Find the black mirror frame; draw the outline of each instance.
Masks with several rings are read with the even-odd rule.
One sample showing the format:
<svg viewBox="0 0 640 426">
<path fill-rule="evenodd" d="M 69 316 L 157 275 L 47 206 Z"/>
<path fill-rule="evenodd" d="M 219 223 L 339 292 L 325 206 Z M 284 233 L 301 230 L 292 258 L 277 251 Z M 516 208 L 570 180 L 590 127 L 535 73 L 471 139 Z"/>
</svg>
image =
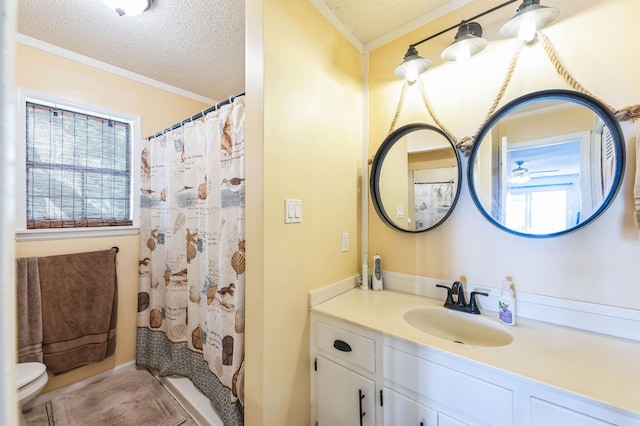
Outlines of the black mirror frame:
<svg viewBox="0 0 640 426">
<path fill-rule="evenodd" d="M 373 205 L 378 215 L 384 223 L 396 230 L 407 233 L 422 233 L 434 229 L 446 221 L 453 211 L 457 203 L 461 191 L 462 169 L 460 157 L 457 149 L 449 137 L 440 129 L 434 126 L 423 123 L 413 123 L 401 127 L 389 134 L 384 140 L 378 149 L 372 162 L 370 176 L 370 191 Z M 439 134 L 449 142 L 456 158 L 458 171 L 456 192 L 449 210 L 440 221 L 428 228 L 417 231 L 405 229 L 401 228 L 394 223 L 387 214 L 382 203 L 379 184 L 379 180 L 383 162 L 387 154 L 397 141 L 407 134 L 419 130 L 428 130 L 433 131 Z"/>
<path fill-rule="evenodd" d="M 545 238 L 554 237 L 570 233 L 583 227 L 597 219 L 612 203 L 620 189 L 625 168 L 625 140 L 620 126 L 614 115 L 601 101 L 582 93 L 569 90 L 554 89 L 534 92 L 525 95 L 513 100 L 498 110 L 482 127 L 477 136 L 468 160 L 467 169 L 467 181 L 470 194 L 474 203 L 482 215 L 491 223 L 502 230 L 515 235 L 531 238 Z M 531 234 L 516 231 L 505 226 L 493 218 L 483 207 L 475 190 L 473 175 L 474 162 L 481 142 L 494 125 L 515 109 L 522 106 L 539 100 L 566 100 L 587 107 L 599 116 L 609 128 L 614 142 L 616 156 L 618 160 L 616 164 L 615 175 L 611 190 L 601 205 L 587 220 L 565 230 L 546 234 Z"/>
</svg>

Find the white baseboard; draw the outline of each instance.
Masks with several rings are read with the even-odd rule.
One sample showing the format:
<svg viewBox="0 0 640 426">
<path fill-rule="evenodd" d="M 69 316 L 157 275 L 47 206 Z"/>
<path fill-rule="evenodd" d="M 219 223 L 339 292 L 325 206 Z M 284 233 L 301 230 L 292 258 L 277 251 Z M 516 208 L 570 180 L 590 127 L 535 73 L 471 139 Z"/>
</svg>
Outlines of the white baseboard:
<svg viewBox="0 0 640 426">
<path fill-rule="evenodd" d="M 617 337 L 640 341 L 640 310 L 631 309 L 551 297 L 520 292 L 516 292 L 516 312 L 517 316 Z M 451 285 L 454 281 L 424 277 L 393 272 L 383 271 L 384 288 L 442 300 L 446 298 L 446 291 L 434 285 L 438 284 Z M 489 297 L 477 296 L 478 303 L 482 310 L 497 311 L 497 306 L 500 288 L 466 284 L 467 294 L 473 291 L 483 291 L 489 293 Z"/>
</svg>

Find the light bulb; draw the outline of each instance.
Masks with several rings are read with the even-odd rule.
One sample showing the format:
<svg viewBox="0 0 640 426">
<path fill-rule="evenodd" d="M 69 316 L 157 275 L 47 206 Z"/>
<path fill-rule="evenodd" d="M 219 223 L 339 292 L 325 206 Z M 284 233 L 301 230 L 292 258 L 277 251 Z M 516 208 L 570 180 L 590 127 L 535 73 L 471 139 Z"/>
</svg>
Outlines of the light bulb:
<svg viewBox="0 0 640 426">
<path fill-rule="evenodd" d="M 518 38 L 527 43 L 533 42 L 536 37 L 536 33 L 537 29 L 536 24 L 535 17 L 533 13 L 526 13 L 522 15 L 522 19 L 518 33 Z"/>
<path fill-rule="evenodd" d="M 462 41 L 460 46 L 456 54 L 456 61 L 459 62 L 465 62 L 469 60 L 471 56 L 471 54 L 469 46 L 465 41 Z"/>
<path fill-rule="evenodd" d="M 417 80 L 418 76 L 418 72 L 415 65 L 410 63 L 407 67 L 406 74 L 406 80 L 411 83 L 413 83 Z"/>
<path fill-rule="evenodd" d="M 405 79 L 411 83 L 415 82 L 420 74 L 426 71 L 431 65 L 431 61 L 420 56 L 418 54 L 414 47 L 412 45 L 405 55 L 403 61 L 394 71 L 394 75 L 399 78 Z"/>
</svg>

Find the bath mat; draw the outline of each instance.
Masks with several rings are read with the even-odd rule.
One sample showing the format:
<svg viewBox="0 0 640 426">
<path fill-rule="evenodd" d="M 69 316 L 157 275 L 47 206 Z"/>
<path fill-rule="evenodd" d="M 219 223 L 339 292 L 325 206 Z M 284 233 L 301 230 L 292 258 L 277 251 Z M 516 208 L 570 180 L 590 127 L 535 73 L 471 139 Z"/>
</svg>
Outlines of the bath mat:
<svg viewBox="0 0 640 426">
<path fill-rule="evenodd" d="M 136 370 L 107 378 L 71 393 L 61 395 L 51 400 L 51 407 L 53 424 L 60 426 L 111 426 L 115 425 L 156 426 L 176 426 L 185 424 L 187 420 L 184 414 L 180 412 L 172 398 L 164 388 L 148 371 Z"/>
</svg>

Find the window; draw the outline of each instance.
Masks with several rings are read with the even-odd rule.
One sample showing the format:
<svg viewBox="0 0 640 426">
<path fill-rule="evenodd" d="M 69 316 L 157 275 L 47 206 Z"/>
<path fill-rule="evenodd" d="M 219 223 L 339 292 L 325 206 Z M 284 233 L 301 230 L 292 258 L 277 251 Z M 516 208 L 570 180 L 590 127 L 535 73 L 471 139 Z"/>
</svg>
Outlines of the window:
<svg viewBox="0 0 640 426">
<path fill-rule="evenodd" d="M 503 220 L 507 227 L 521 233 L 548 234 L 559 232 L 578 225 L 584 214 L 590 215 L 591 185 L 591 171 L 588 167 L 589 161 L 585 161 L 591 154 L 591 133 L 587 131 L 522 142 L 511 143 L 507 150 L 504 170 L 506 213 Z"/>
<path fill-rule="evenodd" d="M 572 185 L 553 185 L 534 187 L 520 187 L 511 189 L 507 194 L 506 226 L 519 232 L 525 233 L 548 234 L 562 231 L 574 225 L 571 221 L 571 214 L 568 203 L 571 199 Z"/>
<path fill-rule="evenodd" d="M 126 113 L 110 111 L 103 108 L 50 97 L 45 95 L 35 96 L 21 92 L 19 96 L 18 121 L 19 136 L 18 145 L 18 167 L 24 175 L 18 182 L 25 182 L 24 190 L 19 190 L 17 196 L 19 208 L 18 217 L 19 233 L 62 233 L 70 231 L 97 231 L 130 229 L 138 224 L 133 222 L 137 211 L 137 199 L 133 197 L 138 178 L 137 162 L 133 161 L 134 141 L 139 140 L 139 119 Z"/>
</svg>

